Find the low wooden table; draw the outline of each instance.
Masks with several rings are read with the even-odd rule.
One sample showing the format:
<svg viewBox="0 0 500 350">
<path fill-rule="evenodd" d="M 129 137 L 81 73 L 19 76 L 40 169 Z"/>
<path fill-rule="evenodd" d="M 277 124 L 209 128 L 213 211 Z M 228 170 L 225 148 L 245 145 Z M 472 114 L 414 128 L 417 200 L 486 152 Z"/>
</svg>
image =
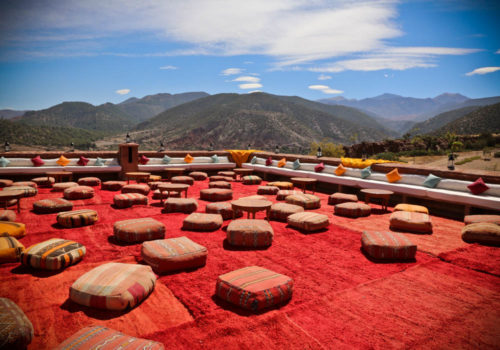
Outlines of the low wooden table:
<svg viewBox="0 0 500 350">
<path fill-rule="evenodd" d="M 317 179 L 307 178 L 294 177 L 290 179 L 293 184 L 301 188 L 304 194 L 305 192 L 306 194 L 306 187 L 308 184 L 312 184 L 313 189 L 312 192 L 314 194 L 316 190 Z"/>
<path fill-rule="evenodd" d="M 177 192 L 184 192 L 185 194 L 185 198 L 187 198 L 188 193 L 187 193 L 190 186 L 186 184 L 174 183 L 161 183 L 163 184 L 159 184 L 157 188 L 160 192 L 160 200 L 163 205 L 164 200 L 163 196 L 163 192 L 168 191 L 168 192 L 172 191 Z"/>
<path fill-rule="evenodd" d="M 247 168 L 234 168 L 233 171 L 234 171 L 236 175 L 236 179 L 237 179 L 239 175 L 239 180 L 242 181 L 242 177 L 247 175 L 251 175 L 253 173 L 253 169 Z"/>
<path fill-rule="evenodd" d="M 56 183 L 63 182 L 63 178 L 67 178 L 67 181 L 72 181 L 72 177 L 73 173 L 69 171 L 58 171 L 56 172 L 47 172 L 44 174 L 48 177 L 46 178 L 53 177 L 54 177 Z"/>
<path fill-rule="evenodd" d="M 250 214 L 252 214 L 252 219 L 255 219 L 256 212 L 261 211 L 266 211 L 266 219 L 269 220 L 269 215 L 270 209 L 273 203 L 271 201 L 255 199 L 239 199 L 231 202 L 233 213 L 233 219 L 235 219 L 237 210 L 240 210 L 247 213 L 247 218 L 250 219 Z"/>
<path fill-rule="evenodd" d="M 169 168 L 165 168 L 164 171 L 165 171 L 167 175 L 167 179 L 169 180 L 174 176 L 179 176 L 183 175 L 186 170 L 186 168 L 178 167 L 171 167 Z"/>
<path fill-rule="evenodd" d="M 20 210 L 20 202 L 22 197 L 23 199 L 24 195 L 24 191 L 20 190 L 5 190 L 1 191 L 0 192 L 0 205 L 3 205 L 6 210 L 8 206 L 8 201 L 15 199 L 17 200 L 17 211 L 19 214 Z"/>
<path fill-rule="evenodd" d="M 141 181 L 147 183 L 151 174 L 147 172 L 126 172 L 125 175 L 127 179 L 127 184 L 131 183 L 130 182 L 130 179 L 133 179 L 137 182 Z"/>
<path fill-rule="evenodd" d="M 394 192 L 388 190 L 372 189 L 361 189 L 360 192 L 364 194 L 365 198 L 365 202 L 366 204 L 370 203 L 371 199 L 380 199 L 381 201 L 382 209 L 387 212 L 388 201 L 389 203 L 390 196 L 394 194 Z"/>
</svg>

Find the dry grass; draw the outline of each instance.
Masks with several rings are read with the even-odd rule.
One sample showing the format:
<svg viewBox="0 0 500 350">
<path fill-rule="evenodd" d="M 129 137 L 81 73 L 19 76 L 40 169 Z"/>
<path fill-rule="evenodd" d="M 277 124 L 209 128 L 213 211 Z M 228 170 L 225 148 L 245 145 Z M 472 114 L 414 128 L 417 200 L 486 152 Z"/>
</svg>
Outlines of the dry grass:
<svg viewBox="0 0 500 350">
<path fill-rule="evenodd" d="M 473 157 L 481 157 L 479 159 L 459 165 L 454 164 L 456 169 L 468 169 L 492 171 L 500 171 L 500 158 L 494 158 L 492 155 L 500 149 L 496 149 L 491 152 L 491 156 L 490 160 L 484 160 L 482 151 L 477 151 L 459 152 L 456 161 L 458 161 Z M 448 161 L 448 156 L 430 156 L 408 157 L 402 157 L 401 160 L 405 161 L 409 164 L 423 165 L 440 169 L 447 169 Z"/>
</svg>

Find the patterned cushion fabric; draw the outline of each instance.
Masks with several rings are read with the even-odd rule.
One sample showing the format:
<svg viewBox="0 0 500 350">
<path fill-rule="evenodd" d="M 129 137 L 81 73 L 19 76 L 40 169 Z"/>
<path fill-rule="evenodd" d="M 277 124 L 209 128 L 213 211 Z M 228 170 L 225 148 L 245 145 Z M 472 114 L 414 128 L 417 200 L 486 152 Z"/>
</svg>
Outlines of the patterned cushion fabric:
<svg viewBox="0 0 500 350">
<path fill-rule="evenodd" d="M 214 176 L 210 176 L 209 179 L 210 182 L 217 181 L 223 181 L 230 182 L 234 179 L 231 177 L 219 175 L 212 175 Z"/>
<path fill-rule="evenodd" d="M 288 216 L 296 213 L 303 212 L 304 208 L 300 206 L 292 204 L 282 203 L 276 203 L 271 206 L 270 211 L 270 219 L 275 220 L 282 221 L 286 221 Z"/>
<path fill-rule="evenodd" d="M 194 158 L 195 157 L 193 157 L 189 154 L 187 154 L 184 159 L 185 163 L 189 163 L 193 162 Z"/>
<path fill-rule="evenodd" d="M 263 181 L 262 180 L 259 176 L 253 175 L 246 175 L 248 176 L 243 176 L 243 180 L 242 178 L 243 184 L 248 185 L 259 184 Z"/>
<path fill-rule="evenodd" d="M 26 186 L 31 187 L 36 189 L 38 187 L 36 183 L 32 181 L 17 181 L 19 182 L 15 182 L 11 185 L 16 187 L 19 186 Z"/>
<path fill-rule="evenodd" d="M 68 165 L 70 162 L 69 158 L 68 160 L 64 155 L 61 155 L 57 161 L 55 162 L 59 165 L 64 167 Z"/>
<path fill-rule="evenodd" d="M 361 238 L 362 249 L 371 257 L 376 259 L 391 260 L 395 260 L 414 259 L 417 251 L 417 246 L 411 242 L 411 240 L 404 235 L 396 232 L 380 231 L 363 231 Z"/>
<path fill-rule="evenodd" d="M 274 237 L 274 232 L 268 221 L 257 219 L 242 219 L 231 221 L 227 228 L 227 239 L 228 243 L 235 246 L 250 247 L 254 248 L 261 247 L 266 247 L 271 245 Z"/>
<path fill-rule="evenodd" d="M 299 213 L 292 214 L 287 217 L 287 222 L 290 226 L 306 231 L 316 231 L 328 227 L 330 223 L 327 215 L 311 212 L 297 212 Z"/>
<path fill-rule="evenodd" d="M 73 209 L 73 203 L 65 199 L 61 198 L 52 198 L 40 200 L 34 203 L 33 204 L 33 209 L 35 213 L 46 214 L 51 213 L 55 213 L 63 211 L 68 211 Z"/>
<path fill-rule="evenodd" d="M 63 182 L 61 183 L 55 183 L 52 187 L 52 191 L 57 192 L 62 192 L 66 189 L 71 187 L 75 187 L 79 185 L 75 182 Z"/>
<path fill-rule="evenodd" d="M 141 242 L 149 240 L 162 239 L 164 238 L 166 229 L 164 224 L 151 218 L 139 218 L 137 219 L 132 219 L 115 222 L 113 229 L 115 238 L 120 241 L 133 243 L 137 242 Z"/>
<path fill-rule="evenodd" d="M 343 203 L 348 202 L 355 202 L 359 201 L 357 195 L 353 194 L 349 194 L 338 192 L 329 196 L 328 200 L 328 204 L 330 205 L 334 205 Z"/>
<path fill-rule="evenodd" d="M 467 186 L 468 188 L 474 195 L 478 195 L 488 190 L 489 188 L 490 187 L 486 185 L 481 177 L 471 184 Z"/>
<path fill-rule="evenodd" d="M 102 183 L 101 188 L 103 190 L 113 191 L 117 191 L 121 190 L 121 188 L 127 184 L 126 181 L 107 181 Z"/>
<path fill-rule="evenodd" d="M 184 269 L 190 269 L 205 266 L 208 252 L 207 248 L 196 243 L 184 236 L 181 237 L 173 238 L 162 240 L 147 241 L 142 244 L 141 254 L 144 261 L 157 273 L 162 273 Z"/>
<path fill-rule="evenodd" d="M 335 215 L 344 216 L 354 218 L 369 216 L 371 213 L 371 207 L 367 204 L 361 203 L 345 202 L 340 204 L 335 205 L 334 210 Z"/>
<path fill-rule="evenodd" d="M 495 246 L 500 246 L 500 225 L 493 223 L 485 222 L 480 223 L 473 223 L 465 226 L 462 230 L 462 238 L 465 242 L 472 243 L 476 243 Z"/>
<path fill-rule="evenodd" d="M 8 187 L 13 185 L 13 181 L 9 179 L 0 179 L 0 188 Z"/>
<path fill-rule="evenodd" d="M 70 298 L 76 303 L 87 306 L 96 308 L 112 310 L 122 310 L 134 307 L 147 297 L 153 291 L 156 281 L 156 277 L 150 266 L 136 264 L 112 263 L 103 264 L 87 272 L 77 279 L 70 288 Z"/>
<path fill-rule="evenodd" d="M 399 211 L 418 212 L 428 214 L 429 212 L 427 208 L 423 206 L 418 205 L 414 205 L 410 204 L 400 203 L 401 204 L 397 204 L 394 208 L 394 211 Z"/>
<path fill-rule="evenodd" d="M 391 214 L 390 219 L 390 226 L 391 230 L 399 230 L 420 233 L 432 233 L 432 223 L 430 218 L 428 214 L 416 212 L 396 211 Z"/>
<path fill-rule="evenodd" d="M 279 190 L 277 194 L 276 200 L 281 201 L 285 200 L 286 198 L 287 197 L 291 195 L 299 195 L 303 193 L 301 191 L 291 190 Z"/>
<path fill-rule="evenodd" d="M 14 222 L 16 219 L 16 213 L 12 210 L 6 210 L 0 209 L 0 221 L 9 221 Z"/>
<path fill-rule="evenodd" d="M 83 226 L 90 225 L 94 224 L 98 219 L 98 215 L 96 211 L 91 209 L 83 209 L 79 210 L 62 212 L 57 215 L 57 221 L 60 225 L 64 227 L 71 228 Z"/>
<path fill-rule="evenodd" d="M 236 210 L 235 214 L 233 210 L 231 204 L 227 202 L 216 202 L 214 203 L 210 203 L 206 205 L 206 213 L 219 214 L 222 216 L 223 220 L 233 219 L 233 215 L 235 218 L 243 216 L 243 214 L 241 210 Z"/>
<path fill-rule="evenodd" d="M 33 197 L 37 195 L 38 193 L 38 189 L 35 187 L 29 186 L 25 186 L 18 185 L 14 186 L 11 186 L 5 189 L 4 190 L 4 191 L 11 190 L 22 190 L 24 193 L 23 197 Z"/>
<path fill-rule="evenodd" d="M 222 201 L 231 200 L 233 197 L 233 191 L 229 189 L 215 188 L 209 188 L 211 189 L 206 189 L 200 190 L 200 199 L 208 201 Z"/>
<path fill-rule="evenodd" d="M 282 304 L 292 298 L 294 280 L 289 277 L 258 266 L 250 266 L 218 276 L 216 287 L 216 295 L 222 299 L 248 310 L 256 311 L 276 305 Z"/>
<path fill-rule="evenodd" d="M 158 189 L 153 191 L 152 199 L 157 200 L 166 199 L 170 197 L 174 197 L 177 198 L 181 197 L 180 192 L 170 191 L 164 191 L 162 192 Z"/>
<path fill-rule="evenodd" d="M 99 186 L 101 185 L 101 181 L 99 178 L 95 177 L 83 177 L 85 178 L 81 178 L 78 180 L 78 184 L 82 186 Z"/>
<path fill-rule="evenodd" d="M 182 229 L 186 230 L 197 231 L 213 231 L 218 229 L 222 226 L 223 222 L 223 217 L 219 214 L 196 213 L 192 213 L 184 219 Z"/>
<path fill-rule="evenodd" d="M 79 161 L 78 159 L 77 165 L 82 166 L 86 166 L 88 164 L 89 160 L 89 159 L 83 156 L 80 156 Z"/>
<path fill-rule="evenodd" d="M 25 229 L 25 225 L 26 224 L 7 221 L 0 221 L 0 236 L 6 236 L 6 235 L 17 238 L 21 238 L 25 236 L 26 232 Z"/>
<path fill-rule="evenodd" d="M 500 225 L 500 215 L 468 215 L 464 217 L 464 222 L 466 225 L 474 223 L 478 223 L 482 222 L 493 223 Z"/>
<path fill-rule="evenodd" d="M 76 187 L 71 187 L 64 190 L 63 194 L 64 198 L 72 200 L 93 198 L 94 194 L 94 190 L 92 187 L 86 186 L 74 186 Z"/>
<path fill-rule="evenodd" d="M 174 183 L 178 183 L 192 185 L 194 184 L 194 180 L 192 177 L 186 176 L 175 176 L 171 178 L 171 182 Z"/>
<path fill-rule="evenodd" d="M 150 191 L 150 187 L 148 185 L 144 184 L 130 184 L 122 187 L 121 192 L 125 194 L 126 193 L 135 193 L 142 194 L 146 196 L 148 195 Z"/>
<path fill-rule="evenodd" d="M 113 201 L 115 207 L 120 208 L 126 208 L 130 207 L 134 205 L 147 205 L 148 203 L 148 197 L 142 194 L 136 193 L 128 193 L 124 194 L 119 194 L 114 196 Z"/>
<path fill-rule="evenodd" d="M 115 330 L 100 326 L 90 326 L 82 329 L 58 345 L 54 350 L 77 350 L 92 349 L 109 350 L 124 349 L 122 350 L 133 349 L 164 350 L 163 344 L 150 340 L 129 336 Z"/>
<path fill-rule="evenodd" d="M 204 172 L 191 172 L 190 174 L 189 172 L 189 177 L 193 178 L 196 181 L 202 181 L 207 179 L 208 178 L 208 174 Z"/>
<path fill-rule="evenodd" d="M 19 262 L 21 253 L 23 252 L 25 248 L 23 244 L 19 242 L 16 238 L 9 236 L 0 236 L 0 263 L 15 262 Z M 1 340 L 0 343 L 1 346 Z"/>
<path fill-rule="evenodd" d="M 305 209 L 316 209 L 321 207 L 321 205 L 320 198 L 314 195 L 301 193 L 302 194 L 291 195 L 286 197 L 286 203 L 291 204 L 293 204 L 301 206 Z"/>
<path fill-rule="evenodd" d="M 231 183 L 230 182 L 222 181 L 214 181 L 209 183 L 209 188 L 216 188 L 231 189 L 232 187 Z"/>
<path fill-rule="evenodd" d="M 38 167 L 39 167 L 45 164 L 45 163 L 38 154 L 37 156 L 31 159 L 33 166 Z"/>
<path fill-rule="evenodd" d="M 220 171 L 216 174 L 223 176 L 225 176 L 235 178 L 236 174 L 234 171 Z"/>
<path fill-rule="evenodd" d="M 83 259 L 87 249 L 81 244 L 74 241 L 57 238 L 53 238 L 46 241 L 33 245 L 29 247 L 21 253 L 21 262 L 23 265 L 39 269 L 55 270 L 59 270 L 76 263 Z"/>
<path fill-rule="evenodd" d="M 401 175 L 399 173 L 397 168 L 393 169 L 393 170 L 386 174 L 386 179 L 387 177 L 388 182 L 393 183 L 398 181 L 401 179 Z"/>
<path fill-rule="evenodd" d="M 193 198 L 168 198 L 165 202 L 164 210 L 168 213 L 175 212 L 190 213 L 196 211 L 198 207 L 198 202 Z"/>
<path fill-rule="evenodd" d="M 289 190 L 294 188 L 294 187 L 293 183 L 284 181 L 274 181 L 276 182 L 272 182 L 268 183 L 268 186 L 275 186 L 279 188 L 281 190 Z"/>
<path fill-rule="evenodd" d="M 39 177 L 31 179 L 32 182 L 36 183 L 37 187 L 52 187 L 52 186 L 55 182 L 55 178 L 53 177 L 49 177 L 43 176 L 45 177 Z"/>
<path fill-rule="evenodd" d="M 26 349 L 31 342 L 34 336 L 34 329 L 30 321 L 19 306 L 9 299 L 7 298 L 0 298 L 0 347 L 5 350 L 10 349 Z"/>
<path fill-rule="evenodd" d="M 274 186 L 259 186 L 257 190 L 257 194 L 262 195 L 274 195 L 278 193 L 280 189 L 278 187 Z"/>
</svg>

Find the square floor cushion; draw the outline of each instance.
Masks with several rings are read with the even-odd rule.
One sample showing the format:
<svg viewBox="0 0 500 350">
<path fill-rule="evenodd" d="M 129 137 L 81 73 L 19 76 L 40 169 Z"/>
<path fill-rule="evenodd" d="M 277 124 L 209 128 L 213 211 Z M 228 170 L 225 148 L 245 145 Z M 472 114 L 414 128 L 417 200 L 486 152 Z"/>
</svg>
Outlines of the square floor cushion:
<svg viewBox="0 0 500 350">
<path fill-rule="evenodd" d="M 209 188 L 218 188 L 227 189 L 231 189 L 232 187 L 231 183 L 226 181 L 211 181 L 213 182 L 209 182 Z"/>
<path fill-rule="evenodd" d="M 125 181 L 107 181 L 102 183 L 101 188 L 102 190 L 113 191 L 118 191 L 122 189 L 122 187 L 126 185 L 128 183 Z"/>
<path fill-rule="evenodd" d="M 285 201 L 289 204 L 299 205 L 300 206 L 307 210 L 310 209 L 317 209 L 321 207 L 321 205 L 320 198 L 314 195 L 310 194 L 300 193 L 301 194 L 291 195 L 286 197 Z"/>
<path fill-rule="evenodd" d="M 32 324 L 19 306 L 11 300 L 7 298 L 0 298 L 0 348 L 5 350 L 9 349 L 20 349 L 18 350 L 26 349 L 31 342 L 34 336 L 34 329 Z"/>
<path fill-rule="evenodd" d="M 500 225 L 500 215 L 468 215 L 464 217 L 464 222 L 466 225 L 474 223 L 486 222 L 493 223 Z"/>
<path fill-rule="evenodd" d="M 148 197 L 142 194 L 138 193 L 126 193 L 122 194 L 119 194 L 114 196 L 113 201 L 115 207 L 118 208 L 126 208 L 130 207 L 134 205 L 147 205 L 148 203 Z"/>
<path fill-rule="evenodd" d="M 330 205 L 334 205 L 343 203 L 348 202 L 354 202 L 354 203 L 358 201 L 358 199 L 357 195 L 353 194 L 349 194 L 338 192 L 331 194 L 328 199 L 328 204 Z"/>
<path fill-rule="evenodd" d="M 217 188 L 210 188 L 208 189 L 204 189 L 200 190 L 200 199 L 208 201 L 222 201 L 231 200 L 233 197 L 233 192 L 231 189 Z"/>
<path fill-rule="evenodd" d="M 248 176 L 243 176 L 242 180 L 244 185 L 249 185 L 259 184 L 263 181 L 262 180 L 259 176 L 253 175 L 246 175 Z"/>
<path fill-rule="evenodd" d="M 271 245 L 273 240 L 274 234 L 273 228 L 271 226 L 268 221 L 257 219 L 240 219 L 231 221 L 227 228 L 227 242 L 234 246 L 254 248 L 261 247 L 267 247 Z"/>
<path fill-rule="evenodd" d="M 175 176 L 171 178 L 171 182 L 173 183 L 177 183 L 184 184 L 193 185 L 195 180 L 191 177 L 187 176 Z"/>
<path fill-rule="evenodd" d="M 371 208 L 368 204 L 355 202 L 346 202 L 335 205 L 334 210 L 335 215 L 343 216 L 348 217 L 355 218 L 369 216 L 371 213 Z"/>
<path fill-rule="evenodd" d="M 303 212 L 304 212 L 304 208 L 300 206 L 292 204 L 282 203 L 276 203 L 271 206 L 269 214 L 271 220 L 284 221 L 286 222 L 288 216 L 289 216 L 296 213 Z"/>
<path fill-rule="evenodd" d="M 164 210 L 167 213 L 177 212 L 186 213 L 191 213 L 197 210 L 198 206 L 197 201 L 193 198 L 169 198 L 165 201 Z"/>
<path fill-rule="evenodd" d="M 206 206 L 206 213 L 219 214 L 222 216 L 223 220 L 233 219 L 234 218 L 241 217 L 243 214 L 241 210 L 236 210 L 235 212 L 233 211 L 231 203 L 227 202 L 215 202 L 213 203 L 208 203 Z"/>
<path fill-rule="evenodd" d="M 183 230 L 200 231 L 215 231 L 221 227 L 223 223 L 223 217 L 219 214 L 196 213 L 192 213 L 184 219 L 182 228 Z"/>
<path fill-rule="evenodd" d="M 128 193 L 137 193 L 142 194 L 146 196 L 148 195 L 150 191 L 150 187 L 148 185 L 144 184 L 130 184 L 122 187 L 121 191 L 123 194 Z"/>
<path fill-rule="evenodd" d="M 44 214 L 55 213 L 63 211 L 68 211 L 73 209 L 73 203 L 70 201 L 63 198 L 51 198 L 47 199 L 43 199 L 33 203 L 33 209 L 35 213 Z"/>
<path fill-rule="evenodd" d="M 398 230 L 419 233 L 432 233 L 432 224 L 430 216 L 427 214 L 418 212 L 396 211 L 391 214 L 390 219 L 390 229 L 398 231 Z"/>
<path fill-rule="evenodd" d="M 55 183 L 52 187 L 52 191 L 55 192 L 63 192 L 65 189 L 78 186 L 78 183 L 74 182 L 63 182 L 59 183 Z"/>
<path fill-rule="evenodd" d="M 381 260 L 406 260 L 415 258 L 417 247 L 409 238 L 402 234 L 396 232 L 380 231 L 363 231 L 361 238 L 361 242 L 362 248 L 370 257 Z"/>
<path fill-rule="evenodd" d="M 273 182 L 270 182 L 266 185 L 270 186 L 274 186 L 277 187 L 281 190 L 290 190 L 294 188 L 294 187 L 293 183 L 284 181 L 277 181 Z"/>
<path fill-rule="evenodd" d="M 19 242 L 16 238 L 9 236 L 0 236 L 0 263 L 15 262 L 19 262 L 21 254 L 25 248 L 23 244 Z"/>
<path fill-rule="evenodd" d="M 477 243 L 485 245 L 500 246 L 500 225 L 494 223 L 486 222 L 482 222 L 480 223 L 473 223 L 465 226 L 462 230 L 462 237 L 463 241 L 470 243 Z"/>
<path fill-rule="evenodd" d="M 59 270 L 77 263 L 82 260 L 86 253 L 86 249 L 84 245 L 74 241 L 57 238 L 53 238 L 43 242 L 35 244 L 24 250 L 21 254 L 21 263 L 26 266 L 32 267 L 38 269 L 55 270 Z"/>
<path fill-rule="evenodd" d="M 311 231 L 316 231 L 328 227 L 330 223 L 327 215 L 317 213 L 313 212 L 301 212 L 292 214 L 287 217 L 287 221 L 290 226 L 306 231 L 310 232 Z"/>
<path fill-rule="evenodd" d="M 142 242 L 147 240 L 164 239 L 166 229 L 164 224 L 152 218 L 139 218 L 137 219 L 129 219 L 115 222 L 113 228 L 114 237 L 119 241 L 131 243 Z"/>
<path fill-rule="evenodd" d="M 274 186 L 259 186 L 257 190 L 257 194 L 262 195 L 276 195 L 279 191 L 280 190 L 278 187 Z"/>
<path fill-rule="evenodd" d="M 193 178 L 196 181 L 202 181 L 207 179 L 208 178 L 208 174 L 204 172 L 191 172 L 190 174 L 189 172 L 189 177 Z"/>
<path fill-rule="evenodd" d="M 99 178 L 95 177 L 83 177 L 85 178 L 81 178 L 78 180 L 78 184 L 81 186 L 99 186 L 101 185 L 101 181 Z"/>
<path fill-rule="evenodd" d="M 64 227 L 69 228 L 79 227 L 94 224 L 98 219 L 98 215 L 97 211 L 90 209 L 82 209 L 78 210 L 61 212 L 58 214 L 56 219 L 59 224 Z"/>
<path fill-rule="evenodd" d="M 17 238 L 21 238 L 25 236 L 26 233 L 25 224 L 21 223 L 5 221 L 0 221 L 0 236 L 9 236 Z"/>
<path fill-rule="evenodd" d="M 63 195 L 65 199 L 73 200 L 94 198 L 94 190 L 92 187 L 86 186 L 82 186 L 78 185 L 80 186 L 71 187 L 64 190 Z"/>
<path fill-rule="evenodd" d="M 280 201 L 284 201 L 286 198 L 287 197 L 291 195 L 299 195 L 303 193 L 301 191 L 293 190 L 279 190 L 276 197 L 276 200 Z"/>
<path fill-rule="evenodd" d="M 397 204 L 394 208 L 394 211 L 399 211 L 418 212 L 428 214 L 429 212 L 427 208 L 423 206 L 418 205 L 414 205 L 410 204 L 400 203 L 401 204 Z"/>
</svg>

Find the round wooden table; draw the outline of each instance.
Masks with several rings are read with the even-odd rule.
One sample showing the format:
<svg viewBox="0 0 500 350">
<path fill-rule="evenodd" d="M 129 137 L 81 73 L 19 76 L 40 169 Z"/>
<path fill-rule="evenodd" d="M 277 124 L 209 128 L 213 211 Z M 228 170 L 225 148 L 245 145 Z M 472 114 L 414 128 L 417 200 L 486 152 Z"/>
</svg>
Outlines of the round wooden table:
<svg viewBox="0 0 500 350">
<path fill-rule="evenodd" d="M 147 172 L 126 172 L 125 175 L 127 179 L 127 184 L 131 183 L 130 182 L 130 179 L 135 179 L 137 183 L 138 182 L 141 180 L 146 183 L 147 183 L 151 174 Z"/>
<path fill-rule="evenodd" d="M 67 178 L 67 181 L 72 181 L 72 177 L 73 173 L 69 171 L 56 171 L 54 172 L 47 172 L 44 174 L 48 177 L 46 178 L 52 177 L 54 178 L 56 183 L 61 182 L 63 182 L 63 178 Z"/>
<path fill-rule="evenodd" d="M 313 186 L 312 185 L 313 188 L 312 193 L 315 193 L 317 180 L 316 179 L 308 178 L 294 177 L 290 179 L 293 184 L 301 188 L 304 194 L 305 192 L 306 194 L 306 187 L 308 184 L 312 184 Z"/>
<path fill-rule="evenodd" d="M 371 199 L 380 199 L 381 201 L 382 209 L 387 212 L 388 201 L 389 203 L 390 196 L 394 194 L 394 192 L 388 190 L 374 189 L 361 189 L 360 192 L 364 194 L 365 198 L 365 202 L 366 204 L 370 203 Z"/>
<path fill-rule="evenodd" d="M 273 203 L 271 201 L 255 199 L 239 199 L 231 202 L 233 213 L 233 219 L 235 219 L 237 211 L 240 210 L 247 213 L 247 218 L 249 219 L 251 213 L 254 220 L 256 212 L 261 211 L 266 211 L 266 219 L 269 220 L 269 215 L 270 209 Z"/>
<path fill-rule="evenodd" d="M 237 179 L 239 175 L 240 179 L 241 182 L 243 176 L 250 175 L 253 173 L 253 169 L 247 168 L 234 168 L 233 170 L 236 175 L 236 179 Z"/>
<path fill-rule="evenodd" d="M 168 192 L 172 191 L 177 192 L 184 192 L 185 194 L 185 198 L 187 198 L 187 193 L 190 186 L 186 184 L 174 183 L 161 183 L 163 184 L 159 184 L 157 188 L 160 192 L 160 198 L 162 205 L 164 200 L 163 196 L 163 192 L 168 191 Z"/>
<path fill-rule="evenodd" d="M 11 190 L 5 189 L 2 191 L 0 191 L 0 205 L 3 205 L 6 210 L 8 206 L 8 201 L 15 199 L 17 200 L 17 210 L 18 214 L 20 211 L 20 202 L 22 197 L 23 199 L 24 195 L 24 191 L 20 190 Z"/>
<path fill-rule="evenodd" d="M 178 167 L 168 167 L 163 170 L 165 171 L 167 175 L 167 179 L 169 180 L 174 176 L 179 176 L 183 175 L 186 170 L 186 168 Z"/>
</svg>

